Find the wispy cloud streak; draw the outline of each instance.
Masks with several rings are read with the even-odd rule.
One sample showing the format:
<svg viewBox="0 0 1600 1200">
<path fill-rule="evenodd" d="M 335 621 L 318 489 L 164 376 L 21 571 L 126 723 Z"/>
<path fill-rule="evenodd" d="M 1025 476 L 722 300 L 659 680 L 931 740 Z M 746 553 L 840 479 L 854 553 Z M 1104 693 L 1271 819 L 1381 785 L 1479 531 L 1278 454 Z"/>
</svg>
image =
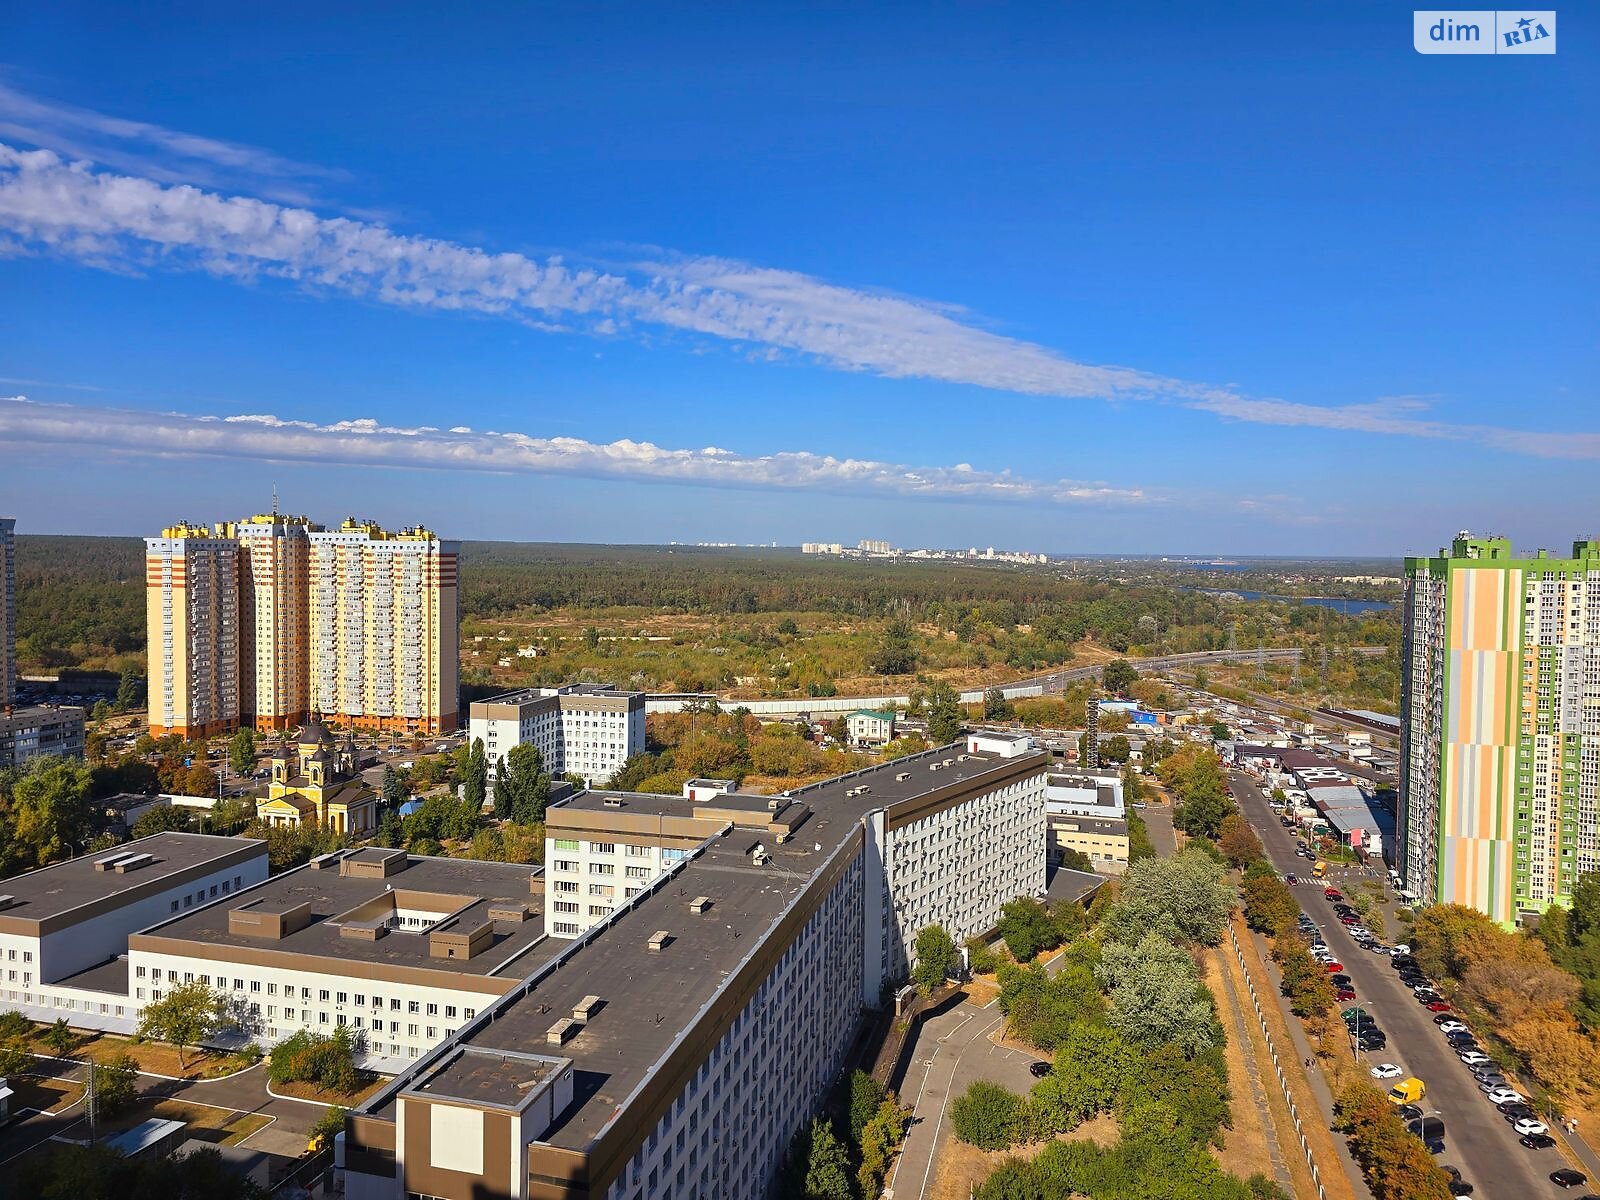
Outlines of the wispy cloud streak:
<svg viewBox="0 0 1600 1200">
<path fill-rule="evenodd" d="M 390 426 L 368 418 L 319 424 L 259 414 L 212 417 L 75 405 L 39 404 L 20 397 L 0 398 L 0 445 L 57 446 L 157 456 L 233 458 L 417 469 L 574 476 L 724 488 L 810 490 L 832 493 L 987 503 L 1080 506 L 1134 506 L 1160 502 L 1165 498 L 1138 488 L 1083 481 L 1028 479 L 1006 472 L 982 471 L 967 465 L 921 467 L 790 450 L 761 455 L 740 454 L 723 448 L 673 449 L 630 439 L 601 444 L 571 437 L 539 437 L 520 432 Z"/>
<path fill-rule="evenodd" d="M 1470 442 L 1512 453 L 1550 457 L 1600 458 L 1600 433 L 1522 431 L 1433 420 L 1417 398 L 1329 407 L 1264 398 L 1124 367 L 1078 363 L 1040 345 L 979 329 L 959 309 L 827 283 L 801 274 L 721 259 L 669 259 L 601 269 L 395 233 L 384 225 L 108 171 L 43 150 L 22 151 L 0 143 L 0 232 L 0 253 L 48 252 L 109 269 L 197 270 L 232 279 L 280 278 L 323 294 L 342 294 L 407 308 L 472 312 L 539 327 L 618 337 L 666 328 L 776 355 L 799 355 L 839 369 L 957 383 L 1031 396 L 1162 402 L 1251 423 Z"/>
</svg>

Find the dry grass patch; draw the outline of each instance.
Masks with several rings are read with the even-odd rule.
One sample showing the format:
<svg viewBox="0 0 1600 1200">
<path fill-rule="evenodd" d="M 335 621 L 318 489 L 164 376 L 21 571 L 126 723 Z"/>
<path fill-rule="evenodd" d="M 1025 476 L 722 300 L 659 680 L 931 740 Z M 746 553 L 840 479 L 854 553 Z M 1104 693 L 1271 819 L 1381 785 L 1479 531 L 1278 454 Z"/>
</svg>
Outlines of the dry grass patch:
<svg viewBox="0 0 1600 1200">
<path fill-rule="evenodd" d="M 49 1113 L 59 1112 L 76 1102 L 85 1092 L 84 1086 L 73 1081 L 41 1078 L 29 1076 L 13 1076 L 8 1080 L 13 1093 L 10 1104 L 11 1113 L 17 1114 L 26 1109 L 35 1109 Z"/>
<path fill-rule="evenodd" d="M 936 1166 L 928 1193 L 929 1200 L 969 1200 L 973 1188 L 984 1180 L 1002 1163 L 1011 1157 L 1030 1161 L 1050 1143 L 1041 1142 L 1002 1151 L 985 1151 L 959 1141 L 952 1134 L 939 1151 Z M 1107 1147 L 1117 1141 L 1119 1132 L 1115 1119 L 1109 1115 L 1101 1115 L 1060 1136 L 1061 1141 L 1086 1140 Z M 907 1180 L 896 1194 L 911 1195 L 920 1184 L 919 1180 Z"/>
<path fill-rule="evenodd" d="M 131 1055 L 142 1072 L 191 1080 L 211 1079 L 230 1074 L 253 1065 L 257 1060 L 230 1053 L 212 1050 L 185 1049 L 183 1063 L 174 1047 L 154 1042 L 137 1042 L 111 1034 L 80 1034 L 80 1040 L 68 1053 L 67 1057 L 105 1062 L 124 1053 Z M 40 1047 L 40 1053 L 47 1058 L 49 1053 Z"/>
</svg>

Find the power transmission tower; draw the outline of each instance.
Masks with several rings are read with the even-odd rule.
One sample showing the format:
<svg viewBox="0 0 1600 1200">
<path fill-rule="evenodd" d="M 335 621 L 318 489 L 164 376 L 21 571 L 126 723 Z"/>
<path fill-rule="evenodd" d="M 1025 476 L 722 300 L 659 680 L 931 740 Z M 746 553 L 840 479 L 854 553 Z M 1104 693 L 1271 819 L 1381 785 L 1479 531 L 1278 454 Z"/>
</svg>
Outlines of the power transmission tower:
<svg viewBox="0 0 1600 1200">
<path fill-rule="evenodd" d="M 1237 653 L 1237 640 L 1238 626 L 1236 621 L 1229 627 L 1228 651 L 1231 656 Z"/>
<path fill-rule="evenodd" d="M 1258 679 L 1266 679 L 1264 643 L 1258 643 L 1256 654 L 1256 670 L 1255 674 Z"/>
</svg>

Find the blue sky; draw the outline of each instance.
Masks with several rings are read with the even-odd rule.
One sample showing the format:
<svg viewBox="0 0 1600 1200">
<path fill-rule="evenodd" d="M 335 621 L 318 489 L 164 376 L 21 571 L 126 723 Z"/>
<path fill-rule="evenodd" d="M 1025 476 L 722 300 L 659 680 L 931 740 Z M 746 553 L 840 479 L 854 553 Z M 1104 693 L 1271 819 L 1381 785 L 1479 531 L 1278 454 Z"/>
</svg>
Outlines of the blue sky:
<svg viewBox="0 0 1600 1200">
<path fill-rule="evenodd" d="M 989 544 L 1059 551 L 1426 553 L 1464 526 L 1551 545 L 1591 531 L 1600 491 L 1596 324 L 1600 102 L 1593 13 L 1562 9 L 1555 57 L 1420 57 L 1411 48 L 1411 10 L 1393 5 L 1232 5 L 1181 17 L 1171 5 L 773 7 L 473 6 L 274 7 L 271 16 L 65 4 L 9 13 L 0 76 L 0 394 L 0 445 L 0 507 L 33 531 L 141 533 L 175 517 L 218 518 L 260 508 L 276 482 L 288 507 L 331 519 L 350 511 L 469 537 L 612 541 L 889 539 L 905 545 Z"/>
</svg>

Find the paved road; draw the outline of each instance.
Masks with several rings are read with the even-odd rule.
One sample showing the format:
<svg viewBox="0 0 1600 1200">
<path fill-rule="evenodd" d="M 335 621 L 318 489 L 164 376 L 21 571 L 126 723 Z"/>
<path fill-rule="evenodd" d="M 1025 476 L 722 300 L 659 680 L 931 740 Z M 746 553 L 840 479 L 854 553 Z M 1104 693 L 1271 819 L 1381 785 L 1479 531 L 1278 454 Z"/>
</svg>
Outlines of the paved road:
<svg viewBox="0 0 1600 1200">
<path fill-rule="evenodd" d="M 965 1001 L 923 1022 L 915 1035 L 900 1100 L 913 1105 L 915 1116 L 886 1191 L 884 1200 L 920 1200 L 932 1190 L 938 1155 L 951 1138 L 949 1106 L 975 1079 L 991 1080 L 1018 1094 L 1026 1094 L 1036 1082 L 1027 1068 L 1039 1055 L 995 1044 L 990 1038 L 1005 1021 L 996 1001 L 982 1007 Z M 1063 961 L 1059 954 L 1046 963 L 1046 970 L 1055 975 Z"/>
<path fill-rule="evenodd" d="M 1429 1091 L 1423 1107 L 1442 1116 L 1446 1126 L 1446 1151 L 1438 1160 L 1458 1166 L 1480 1196 L 1518 1198 L 1564 1195 L 1548 1178 L 1549 1172 L 1566 1164 L 1554 1149 L 1536 1152 L 1521 1147 L 1512 1128 L 1478 1090 L 1475 1081 L 1432 1023 L 1432 1014 L 1422 1007 L 1399 980 L 1387 957 L 1362 950 L 1337 921 L 1318 884 L 1303 883 L 1294 890 L 1302 907 L 1324 930 L 1325 941 L 1353 978 L 1359 1001 L 1370 1011 L 1389 1038 L 1387 1049 L 1362 1057 L 1368 1064 L 1392 1061 L 1423 1080 Z M 1259 788 L 1247 775 L 1233 773 L 1233 788 L 1244 814 L 1260 836 L 1271 860 L 1282 871 L 1294 871 L 1305 863 L 1294 855 L 1295 836 L 1280 825 Z M 1333 881 L 1337 886 L 1349 871 L 1333 869 Z"/>
</svg>

